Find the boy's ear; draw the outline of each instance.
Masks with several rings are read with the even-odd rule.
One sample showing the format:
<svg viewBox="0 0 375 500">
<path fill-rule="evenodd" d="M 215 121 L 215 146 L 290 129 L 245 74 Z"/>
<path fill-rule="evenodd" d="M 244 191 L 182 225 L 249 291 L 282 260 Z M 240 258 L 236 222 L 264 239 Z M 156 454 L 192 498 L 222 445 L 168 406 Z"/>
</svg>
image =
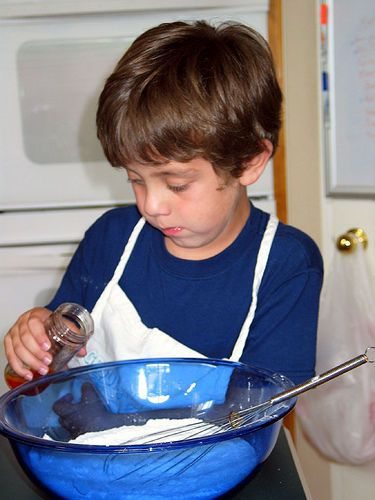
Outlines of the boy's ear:
<svg viewBox="0 0 375 500">
<path fill-rule="evenodd" d="M 265 147 L 263 151 L 253 158 L 244 164 L 245 168 L 242 173 L 241 177 L 239 179 L 240 183 L 244 186 L 248 186 L 256 182 L 262 174 L 272 154 L 273 147 L 270 141 L 266 140 L 264 142 Z"/>
</svg>

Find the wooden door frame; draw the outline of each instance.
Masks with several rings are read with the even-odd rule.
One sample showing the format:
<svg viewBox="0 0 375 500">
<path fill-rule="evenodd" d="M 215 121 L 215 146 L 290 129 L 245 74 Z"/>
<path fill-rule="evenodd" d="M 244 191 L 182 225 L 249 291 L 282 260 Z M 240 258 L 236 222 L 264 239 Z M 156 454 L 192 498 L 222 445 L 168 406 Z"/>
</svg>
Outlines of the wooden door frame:
<svg viewBox="0 0 375 500">
<path fill-rule="evenodd" d="M 284 106 L 282 113 L 283 124 L 280 131 L 278 148 L 273 158 L 273 167 L 274 193 L 276 205 L 276 212 L 279 219 L 286 223 L 287 221 L 287 205 L 286 182 L 285 142 L 284 125 Z M 282 91 L 284 91 L 283 62 L 282 13 L 282 0 L 270 0 L 270 5 L 268 17 L 268 37 L 270 46 L 273 54 L 278 80 Z"/>
<path fill-rule="evenodd" d="M 287 203 L 286 180 L 286 161 L 284 123 L 284 104 L 282 110 L 282 125 L 279 138 L 279 144 L 273 159 L 273 168 L 274 192 L 276 207 L 276 214 L 281 221 L 287 223 Z M 278 80 L 281 88 L 284 94 L 283 42 L 282 31 L 282 0 L 270 0 L 270 5 L 268 17 L 268 39 L 273 55 Z M 294 441 L 295 441 L 295 417 L 293 411 L 286 416 L 284 420 L 284 424 L 289 430 Z"/>
</svg>

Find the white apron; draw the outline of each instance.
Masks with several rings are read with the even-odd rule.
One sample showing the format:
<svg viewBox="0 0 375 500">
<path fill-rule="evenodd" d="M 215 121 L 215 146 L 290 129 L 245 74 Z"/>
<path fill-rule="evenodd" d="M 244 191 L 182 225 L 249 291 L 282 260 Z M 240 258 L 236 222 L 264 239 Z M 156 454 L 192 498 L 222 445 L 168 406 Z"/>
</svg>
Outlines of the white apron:
<svg viewBox="0 0 375 500">
<path fill-rule="evenodd" d="M 157 328 L 149 328 L 143 324 L 137 311 L 118 283 L 123 273 L 138 237 L 146 221 L 142 217 L 134 228 L 111 280 L 102 293 L 92 311 L 95 327 L 94 333 L 87 345 L 87 355 L 82 358 L 76 357 L 69 363 L 70 367 L 110 361 L 147 358 L 164 357 L 205 358 L 206 356 L 186 346 Z M 229 359 L 233 361 L 238 361 L 242 355 L 256 309 L 258 292 L 278 223 L 277 218 L 271 215 L 266 228 L 258 253 L 252 289 L 252 299 L 249 310 Z"/>
</svg>

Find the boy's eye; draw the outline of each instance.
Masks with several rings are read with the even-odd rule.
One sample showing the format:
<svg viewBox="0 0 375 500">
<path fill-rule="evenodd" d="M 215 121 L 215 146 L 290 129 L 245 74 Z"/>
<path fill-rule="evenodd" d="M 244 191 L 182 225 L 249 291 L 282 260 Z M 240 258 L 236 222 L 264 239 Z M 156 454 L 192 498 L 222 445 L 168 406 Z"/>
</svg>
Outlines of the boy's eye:
<svg viewBox="0 0 375 500">
<path fill-rule="evenodd" d="M 181 192 L 185 191 L 188 187 L 188 184 L 183 184 L 185 185 L 168 185 L 168 189 L 169 189 L 174 192 Z"/>
<path fill-rule="evenodd" d="M 132 184 L 139 185 L 144 185 L 144 181 L 140 179 L 136 179 L 128 178 L 128 182 Z"/>
</svg>

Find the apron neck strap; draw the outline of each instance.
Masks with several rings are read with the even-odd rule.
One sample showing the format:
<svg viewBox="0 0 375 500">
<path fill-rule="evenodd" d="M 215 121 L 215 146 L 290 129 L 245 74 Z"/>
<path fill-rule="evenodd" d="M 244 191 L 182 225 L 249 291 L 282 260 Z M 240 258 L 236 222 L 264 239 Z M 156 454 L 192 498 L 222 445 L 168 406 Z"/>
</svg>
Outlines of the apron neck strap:
<svg viewBox="0 0 375 500">
<path fill-rule="evenodd" d="M 135 226 L 126 244 L 125 248 L 116 268 L 111 281 L 112 282 L 118 283 L 123 273 L 127 263 L 133 250 L 139 235 L 145 223 L 145 218 L 141 217 Z"/>
<path fill-rule="evenodd" d="M 258 293 L 264 272 L 267 264 L 270 251 L 278 225 L 278 220 L 275 216 L 270 215 L 268 223 L 262 239 L 257 258 L 254 274 L 254 278 L 252 292 L 252 299 L 247 316 L 241 329 L 241 331 L 229 359 L 232 361 L 239 361 L 243 353 L 249 333 L 250 327 L 254 318 L 257 304 Z"/>
</svg>

